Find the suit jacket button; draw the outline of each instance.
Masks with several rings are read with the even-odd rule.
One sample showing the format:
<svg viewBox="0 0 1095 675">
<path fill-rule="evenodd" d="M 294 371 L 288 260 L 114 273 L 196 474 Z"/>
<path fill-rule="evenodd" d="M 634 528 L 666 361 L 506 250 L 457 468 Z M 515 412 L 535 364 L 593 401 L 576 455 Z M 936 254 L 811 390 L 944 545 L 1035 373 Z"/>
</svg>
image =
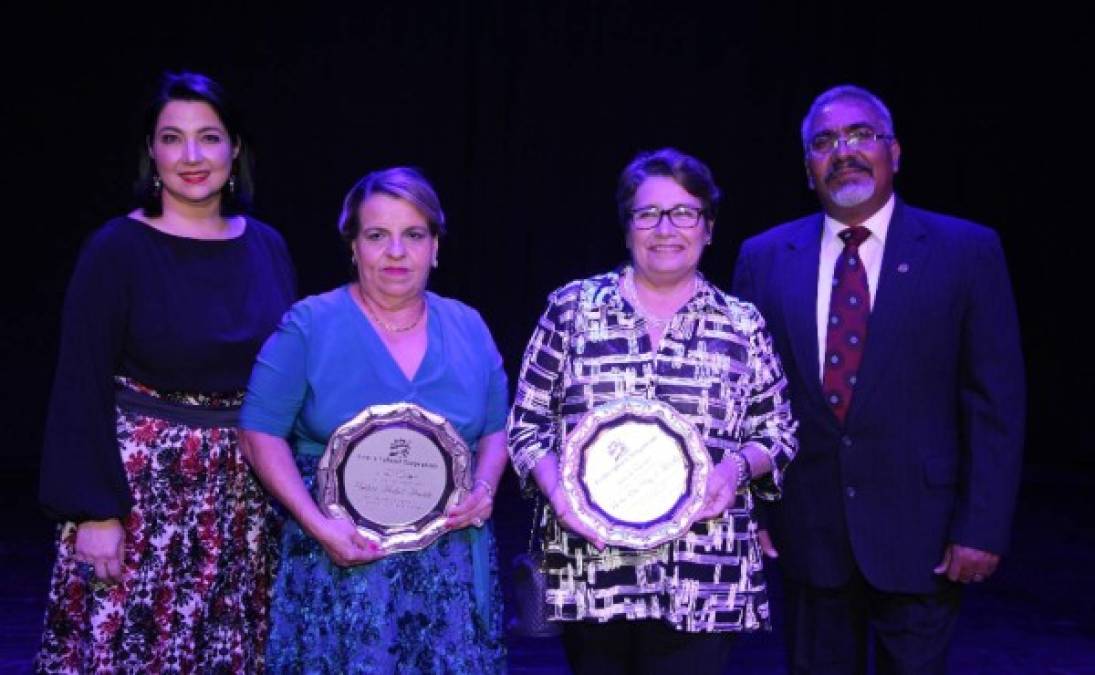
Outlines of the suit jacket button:
<svg viewBox="0 0 1095 675">
<path fill-rule="evenodd" d="M 849 436 L 846 435 L 841 438 L 841 442 L 844 447 L 851 447 L 853 444 L 853 439 Z"/>
<path fill-rule="evenodd" d="M 849 498 L 854 498 L 856 495 L 856 490 L 853 486 L 848 486 L 846 489 L 846 493 Z"/>
</svg>

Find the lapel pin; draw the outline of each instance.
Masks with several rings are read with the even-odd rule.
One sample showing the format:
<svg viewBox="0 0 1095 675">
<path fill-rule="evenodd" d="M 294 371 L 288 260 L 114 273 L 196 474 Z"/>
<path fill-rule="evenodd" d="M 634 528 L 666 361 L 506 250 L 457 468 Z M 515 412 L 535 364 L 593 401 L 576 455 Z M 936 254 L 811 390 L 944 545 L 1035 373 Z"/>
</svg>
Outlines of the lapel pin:
<svg viewBox="0 0 1095 675">
<path fill-rule="evenodd" d="M 901 262 L 897 267 L 897 271 L 903 274 L 909 272 L 909 267 L 908 263 Z"/>
</svg>

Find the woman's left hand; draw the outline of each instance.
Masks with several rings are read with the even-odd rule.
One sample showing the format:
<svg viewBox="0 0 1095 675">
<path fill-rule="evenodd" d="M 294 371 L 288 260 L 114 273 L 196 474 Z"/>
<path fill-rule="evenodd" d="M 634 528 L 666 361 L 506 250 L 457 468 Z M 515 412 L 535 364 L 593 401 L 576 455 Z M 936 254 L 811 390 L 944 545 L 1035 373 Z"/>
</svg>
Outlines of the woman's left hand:
<svg viewBox="0 0 1095 675">
<path fill-rule="evenodd" d="M 739 475 L 736 464 L 724 461 L 713 468 L 708 477 L 704 505 L 695 520 L 703 520 L 721 515 L 732 503 L 737 492 Z"/>
<path fill-rule="evenodd" d="M 481 527 L 491 516 L 493 508 L 493 494 L 489 487 L 483 480 L 476 482 L 471 492 L 467 493 L 460 502 L 449 508 L 446 513 L 448 529 L 453 530 L 460 529 L 470 526 Z"/>
</svg>

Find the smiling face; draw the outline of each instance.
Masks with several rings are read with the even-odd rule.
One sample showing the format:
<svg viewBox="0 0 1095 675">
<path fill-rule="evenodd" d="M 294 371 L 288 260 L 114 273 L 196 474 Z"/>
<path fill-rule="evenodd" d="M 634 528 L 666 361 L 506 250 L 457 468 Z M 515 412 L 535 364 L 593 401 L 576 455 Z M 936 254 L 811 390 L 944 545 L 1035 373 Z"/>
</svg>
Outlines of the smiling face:
<svg viewBox="0 0 1095 675">
<path fill-rule="evenodd" d="M 667 216 L 663 216 L 659 224 L 651 229 L 637 229 L 632 222 L 627 235 L 627 245 L 631 252 L 632 260 L 636 273 L 655 283 L 673 282 L 678 281 L 694 273 L 698 265 L 704 247 L 709 240 L 713 224 L 704 216 L 694 228 L 679 228 L 673 225 Z M 690 193 L 672 178 L 663 176 L 652 176 L 645 179 L 635 191 L 632 210 L 648 208 L 669 209 L 676 206 L 685 206 L 703 209 L 702 201 Z"/>
<path fill-rule="evenodd" d="M 162 197 L 164 204 L 188 207 L 218 205 L 221 193 L 231 174 L 233 161 L 240 150 L 233 142 L 215 110 L 206 102 L 174 100 L 165 105 L 159 115 L 149 145 L 149 152 L 156 170 L 162 181 Z"/>
<path fill-rule="evenodd" d="M 376 193 L 363 200 L 358 209 L 359 230 L 351 245 L 357 267 L 357 275 L 363 293 L 386 307 L 401 305 L 424 293 L 430 268 L 438 247 L 437 238 L 431 234 L 426 216 L 409 202 L 383 193 Z"/>
<path fill-rule="evenodd" d="M 845 141 L 840 141 L 835 149 L 820 154 L 807 149 L 806 166 L 809 186 L 815 190 L 827 213 L 846 225 L 858 225 L 883 207 L 893 191 L 893 178 L 898 169 L 900 147 L 895 139 L 881 138 L 850 147 Z M 846 136 L 852 132 L 860 130 L 888 133 L 881 115 L 867 102 L 857 98 L 839 98 L 822 107 L 810 122 L 805 138 L 812 139 L 820 135 Z"/>
</svg>

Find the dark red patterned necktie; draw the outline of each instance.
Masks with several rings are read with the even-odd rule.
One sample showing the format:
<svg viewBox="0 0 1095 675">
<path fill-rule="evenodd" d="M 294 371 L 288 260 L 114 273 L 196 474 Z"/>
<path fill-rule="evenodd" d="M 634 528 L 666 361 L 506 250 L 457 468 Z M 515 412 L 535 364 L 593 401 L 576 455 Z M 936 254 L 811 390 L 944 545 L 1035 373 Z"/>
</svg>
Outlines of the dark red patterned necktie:
<svg viewBox="0 0 1095 675">
<path fill-rule="evenodd" d="M 838 236 L 844 241 L 844 247 L 834 266 L 833 281 L 827 328 L 822 387 L 826 400 L 842 424 L 845 420 L 862 359 L 870 310 L 870 294 L 866 272 L 859 255 L 859 245 L 870 236 L 870 231 L 861 225 L 844 229 Z"/>
</svg>

